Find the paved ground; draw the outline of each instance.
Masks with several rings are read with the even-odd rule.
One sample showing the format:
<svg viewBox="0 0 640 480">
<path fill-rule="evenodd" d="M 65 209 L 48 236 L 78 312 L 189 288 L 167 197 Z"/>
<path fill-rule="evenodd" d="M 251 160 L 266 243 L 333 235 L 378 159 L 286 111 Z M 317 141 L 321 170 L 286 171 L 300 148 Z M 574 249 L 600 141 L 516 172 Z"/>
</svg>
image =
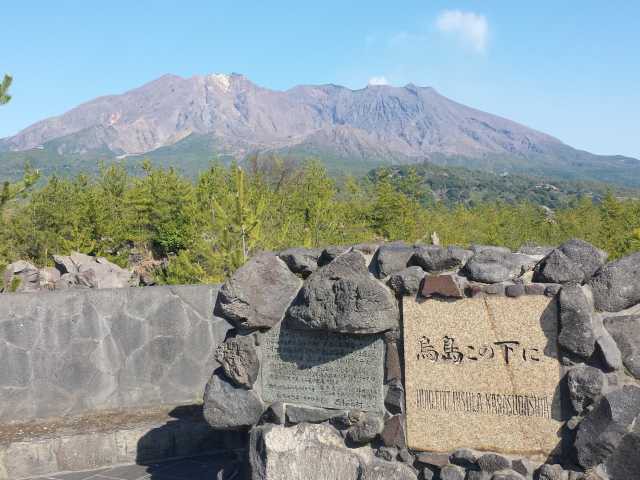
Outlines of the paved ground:
<svg viewBox="0 0 640 480">
<path fill-rule="evenodd" d="M 83 472 L 60 473 L 34 478 L 29 480 L 170 480 L 241 480 L 241 476 L 233 462 L 234 456 L 230 454 L 217 454 L 186 459 L 169 461 L 161 463 L 148 465 L 127 465 Z"/>
</svg>

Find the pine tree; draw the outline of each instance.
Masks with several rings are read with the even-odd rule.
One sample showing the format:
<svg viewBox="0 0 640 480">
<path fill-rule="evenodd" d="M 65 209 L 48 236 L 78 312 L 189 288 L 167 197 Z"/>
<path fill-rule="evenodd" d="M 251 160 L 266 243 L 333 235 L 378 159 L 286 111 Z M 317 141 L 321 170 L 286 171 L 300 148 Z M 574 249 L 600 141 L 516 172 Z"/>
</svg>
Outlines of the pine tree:
<svg viewBox="0 0 640 480">
<path fill-rule="evenodd" d="M 11 76 L 5 74 L 2 83 L 0 83 L 0 105 L 6 104 L 10 101 L 12 97 L 7 93 L 12 83 L 13 79 Z"/>
</svg>

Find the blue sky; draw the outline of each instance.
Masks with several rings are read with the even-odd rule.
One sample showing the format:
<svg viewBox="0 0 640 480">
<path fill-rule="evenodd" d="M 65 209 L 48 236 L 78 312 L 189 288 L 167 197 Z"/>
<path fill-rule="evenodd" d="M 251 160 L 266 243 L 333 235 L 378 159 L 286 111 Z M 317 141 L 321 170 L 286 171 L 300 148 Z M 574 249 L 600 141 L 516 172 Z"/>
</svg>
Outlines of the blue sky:
<svg viewBox="0 0 640 480">
<path fill-rule="evenodd" d="M 334 83 L 362 89 L 369 81 L 403 85 L 407 83 L 435 87 L 439 92 L 459 102 L 506 117 L 551 134 L 573 146 L 597 153 L 640 155 L 640 1 L 485 1 L 479 2 L 403 1 L 237 1 L 64 1 L 10 1 L 2 2 L 2 28 L 0 32 L 0 72 L 14 75 L 13 101 L 0 109 L 0 137 L 10 135 L 40 119 L 57 114 L 97 96 L 126 91 L 168 72 L 180 75 L 239 72 L 266 88 L 285 89 L 298 84 Z"/>
</svg>

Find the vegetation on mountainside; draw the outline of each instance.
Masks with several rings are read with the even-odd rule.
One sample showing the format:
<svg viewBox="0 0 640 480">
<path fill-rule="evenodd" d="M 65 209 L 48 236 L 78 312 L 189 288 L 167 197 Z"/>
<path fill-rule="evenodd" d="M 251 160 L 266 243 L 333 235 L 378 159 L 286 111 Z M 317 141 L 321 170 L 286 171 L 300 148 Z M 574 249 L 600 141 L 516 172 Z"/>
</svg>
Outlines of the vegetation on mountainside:
<svg viewBox="0 0 640 480">
<path fill-rule="evenodd" d="M 220 282 L 253 254 L 263 250 L 278 250 L 293 246 L 313 247 L 371 241 L 402 239 L 411 242 L 427 242 L 432 231 L 436 231 L 444 244 L 488 243 L 505 245 L 515 249 L 525 242 L 554 245 L 572 237 L 580 237 L 608 251 L 615 257 L 640 249 L 640 200 L 622 200 L 609 193 L 598 203 L 589 196 L 577 195 L 553 213 L 530 202 L 487 201 L 488 196 L 459 203 L 436 202 L 424 186 L 424 177 L 419 170 L 406 170 L 402 176 L 392 169 L 380 170 L 363 181 L 349 177 L 337 183 L 321 164 L 312 162 L 298 167 L 284 161 L 275 160 L 267 163 L 249 162 L 244 169 L 213 164 L 193 182 L 171 169 L 159 169 L 146 162 L 141 176 L 131 176 L 121 165 L 104 166 L 98 176 L 79 175 L 73 178 L 51 177 L 31 191 L 28 198 L 14 199 L 7 204 L 0 221 L 0 264 L 23 258 L 41 265 L 50 263 L 52 253 L 66 254 L 73 250 L 104 256 L 124 266 L 132 250 L 148 252 L 156 258 L 169 257 L 165 267 L 157 272 L 157 280 L 166 283 Z"/>
</svg>

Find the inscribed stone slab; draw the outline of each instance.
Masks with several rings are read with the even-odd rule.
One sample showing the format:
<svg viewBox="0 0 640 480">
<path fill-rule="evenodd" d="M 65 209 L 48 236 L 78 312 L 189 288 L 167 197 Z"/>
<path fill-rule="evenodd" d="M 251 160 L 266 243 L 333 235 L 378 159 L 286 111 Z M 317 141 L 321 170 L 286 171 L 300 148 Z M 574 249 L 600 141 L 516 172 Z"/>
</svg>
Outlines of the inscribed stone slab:
<svg viewBox="0 0 640 480">
<path fill-rule="evenodd" d="M 267 402 L 280 401 L 321 407 L 345 409 L 381 410 L 383 403 L 383 339 L 378 335 L 349 335 L 324 332 L 314 332 L 281 328 L 279 324 L 262 336 L 260 348 L 261 354 L 261 379 L 262 397 Z"/>
<path fill-rule="evenodd" d="M 418 450 L 446 452 L 462 447 L 507 453 L 547 455 L 558 446 L 561 415 L 560 386 L 561 370 L 557 349 L 558 324 L 556 302 L 544 296 L 527 296 L 516 298 L 487 296 L 456 301 L 404 299 L 404 315 L 405 380 L 407 409 L 407 438 L 409 447 Z"/>
</svg>

